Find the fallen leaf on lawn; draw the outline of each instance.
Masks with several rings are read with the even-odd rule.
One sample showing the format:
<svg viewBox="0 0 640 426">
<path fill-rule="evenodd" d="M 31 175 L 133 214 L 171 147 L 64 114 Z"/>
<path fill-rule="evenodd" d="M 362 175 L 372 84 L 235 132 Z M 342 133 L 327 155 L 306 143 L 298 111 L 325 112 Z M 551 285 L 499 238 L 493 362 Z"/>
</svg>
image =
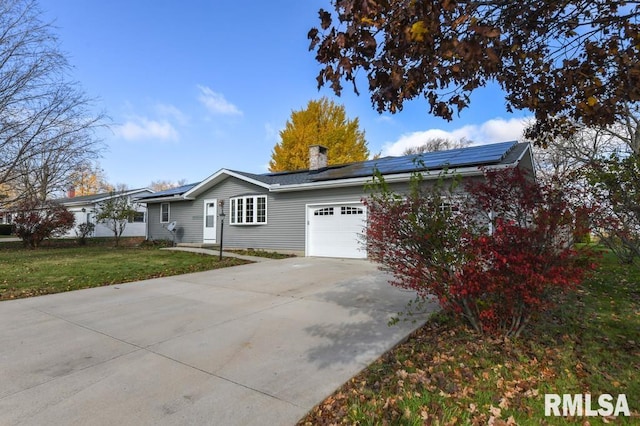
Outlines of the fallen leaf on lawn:
<svg viewBox="0 0 640 426">
<path fill-rule="evenodd" d="M 509 402 L 507 398 L 504 397 L 500 399 L 499 407 L 503 409 L 507 409 L 509 406 Z"/>
<path fill-rule="evenodd" d="M 492 405 L 491 405 L 489 410 L 492 416 L 494 416 L 498 418 L 501 416 L 501 409 Z"/>
<path fill-rule="evenodd" d="M 450 425 L 453 426 L 458 424 L 458 419 L 457 417 L 453 417 L 445 424 L 448 426 Z"/>
</svg>

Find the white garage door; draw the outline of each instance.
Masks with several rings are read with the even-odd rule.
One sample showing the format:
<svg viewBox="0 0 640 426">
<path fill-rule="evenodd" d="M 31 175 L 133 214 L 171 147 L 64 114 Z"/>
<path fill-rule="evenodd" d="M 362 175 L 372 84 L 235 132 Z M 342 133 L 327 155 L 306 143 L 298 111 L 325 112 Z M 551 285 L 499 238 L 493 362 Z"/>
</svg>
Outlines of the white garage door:
<svg viewBox="0 0 640 426">
<path fill-rule="evenodd" d="M 346 203 L 342 204 L 309 206 L 307 213 L 307 255 L 312 256 L 352 258 L 366 258 L 366 251 L 362 243 L 362 236 L 366 221 L 366 207 L 360 203 Z"/>
</svg>

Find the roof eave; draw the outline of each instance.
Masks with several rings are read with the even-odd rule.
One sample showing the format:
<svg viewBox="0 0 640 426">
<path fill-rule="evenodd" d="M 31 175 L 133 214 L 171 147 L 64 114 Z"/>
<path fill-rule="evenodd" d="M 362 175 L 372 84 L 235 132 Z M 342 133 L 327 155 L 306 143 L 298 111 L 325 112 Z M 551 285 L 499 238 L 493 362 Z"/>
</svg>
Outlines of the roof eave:
<svg viewBox="0 0 640 426">
<path fill-rule="evenodd" d="M 321 181 L 308 183 L 287 185 L 272 185 L 270 191 L 273 192 L 286 192 L 333 188 L 365 185 L 373 181 L 373 176 L 367 176 L 365 177 L 353 178 L 325 181 Z M 383 175 L 385 182 L 390 183 L 408 182 L 415 172 L 411 173 L 403 173 Z M 448 173 L 463 176 L 476 176 L 484 174 L 479 167 L 466 167 L 458 169 L 453 169 Z M 443 169 L 428 170 L 416 171 L 424 174 L 423 178 L 427 180 L 438 179 Z M 486 167 L 500 167 L 500 165 Z M 514 164 L 508 164 L 504 166 L 511 166 Z"/>
<path fill-rule="evenodd" d="M 174 195 L 162 197 L 143 199 L 136 199 L 133 201 L 141 203 L 156 202 L 161 202 L 178 201 L 185 200 L 185 198 L 180 194 L 176 194 Z"/>
<path fill-rule="evenodd" d="M 191 189 L 184 193 L 183 197 L 186 199 L 195 199 L 200 194 L 228 177 L 234 177 L 246 182 L 268 189 L 271 187 L 267 184 L 227 169 L 222 169 L 207 178 Z"/>
<path fill-rule="evenodd" d="M 153 193 L 154 191 L 149 188 L 138 188 L 140 189 L 128 190 L 121 193 L 117 192 L 106 194 L 98 198 L 79 200 L 75 200 L 72 198 L 67 201 L 62 202 L 57 201 L 66 206 L 73 206 L 87 204 L 94 204 L 102 202 L 112 198 L 118 197 L 123 195 L 127 196 L 131 196 L 137 193 L 143 192 L 147 191 Z"/>
<path fill-rule="evenodd" d="M 59 203 L 66 207 L 72 207 L 84 205 L 89 205 L 94 204 L 97 202 L 94 200 L 86 200 L 82 201 L 71 201 Z M 53 200 L 57 202 L 59 201 L 55 200 Z"/>
</svg>

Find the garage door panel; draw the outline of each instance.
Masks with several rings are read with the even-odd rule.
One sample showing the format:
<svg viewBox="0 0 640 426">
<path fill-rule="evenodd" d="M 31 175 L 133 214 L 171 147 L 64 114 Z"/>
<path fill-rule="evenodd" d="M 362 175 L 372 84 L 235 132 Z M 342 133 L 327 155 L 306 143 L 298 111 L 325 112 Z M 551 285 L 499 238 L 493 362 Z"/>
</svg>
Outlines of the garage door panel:
<svg viewBox="0 0 640 426">
<path fill-rule="evenodd" d="M 366 210 L 363 204 L 336 204 L 328 206 L 310 206 L 308 213 L 308 255 L 315 256 L 357 258 L 366 258 L 366 253 L 360 239 L 366 224 Z"/>
</svg>

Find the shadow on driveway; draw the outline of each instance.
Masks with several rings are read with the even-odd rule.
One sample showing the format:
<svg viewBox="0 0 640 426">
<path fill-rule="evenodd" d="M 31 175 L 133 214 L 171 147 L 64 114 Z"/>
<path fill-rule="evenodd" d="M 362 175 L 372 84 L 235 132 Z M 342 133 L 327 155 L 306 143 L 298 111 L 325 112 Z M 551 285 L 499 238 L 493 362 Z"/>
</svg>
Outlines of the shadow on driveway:
<svg viewBox="0 0 640 426">
<path fill-rule="evenodd" d="M 310 348 L 308 352 L 309 359 L 324 368 L 336 363 L 350 363 L 356 359 L 366 366 L 393 346 L 389 346 L 390 341 L 399 342 L 407 335 L 424 323 L 429 316 L 438 309 L 437 303 L 431 302 L 425 306 L 425 310 L 409 319 L 401 320 L 395 324 L 389 325 L 391 319 L 406 311 L 407 305 L 415 293 L 392 287 L 388 282 L 390 276 L 381 272 L 377 272 L 347 281 L 339 282 L 333 289 L 312 295 L 315 300 L 322 300 L 346 308 L 352 321 L 338 324 L 326 322 L 315 324 L 304 329 L 311 335 L 320 339 L 326 343 Z"/>
</svg>

